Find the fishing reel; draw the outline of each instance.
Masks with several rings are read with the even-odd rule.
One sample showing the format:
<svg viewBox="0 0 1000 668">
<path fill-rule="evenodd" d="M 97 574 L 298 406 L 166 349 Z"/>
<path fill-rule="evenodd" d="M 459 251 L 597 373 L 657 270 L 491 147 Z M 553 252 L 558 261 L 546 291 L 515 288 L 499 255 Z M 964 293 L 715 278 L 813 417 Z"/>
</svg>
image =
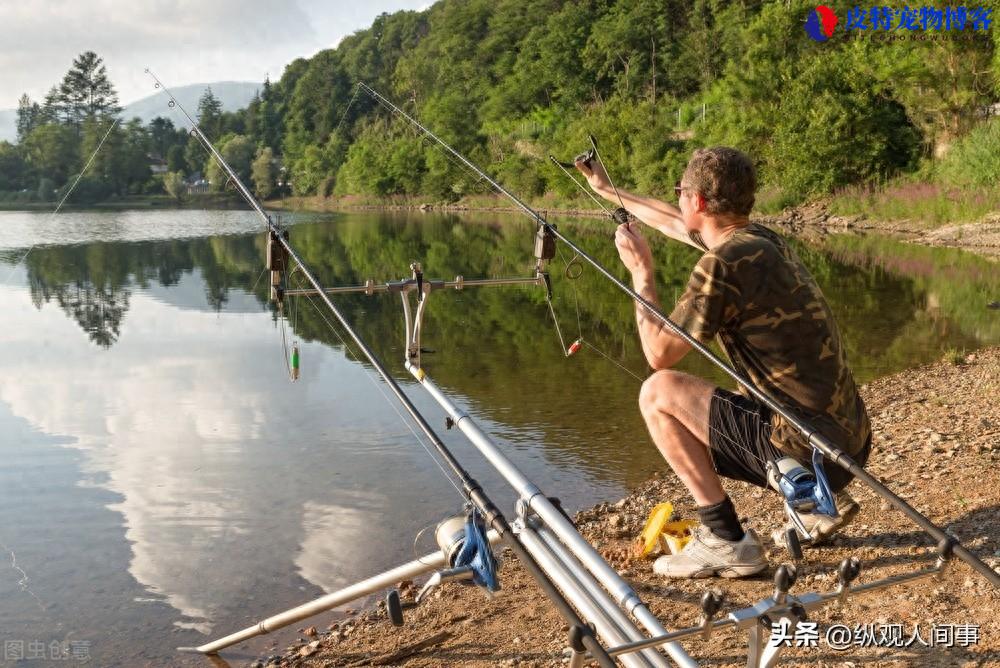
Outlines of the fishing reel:
<svg viewBox="0 0 1000 668">
<path fill-rule="evenodd" d="M 402 626 L 404 622 L 403 611 L 418 606 L 436 588 L 446 582 L 457 581 L 467 585 L 476 585 L 485 589 L 490 596 L 501 588 L 497 577 L 498 563 L 490 545 L 484 521 L 478 511 L 473 508 L 468 514 L 450 517 L 439 523 L 435 531 L 435 539 L 449 567 L 435 572 L 428 580 L 412 602 L 403 602 L 397 589 L 388 592 L 385 600 L 388 617 L 394 626 Z"/>
<path fill-rule="evenodd" d="M 785 533 L 789 550 L 797 560 L 801 558 L 800 535 L 807 542 L 812 540 L 811 534 L 804 525 L 798 513 L 820 514 L 832 517 L 839 517 L 834 495 L 825 472 L 822 453 L 814 448 L 812 455 L 813 472 L 807 469 L 795 459 L 787 456 L 767 463 L 767 475 L 769 484 L 783 495 L 785 512 L 793 526 Z"/>
</svg>

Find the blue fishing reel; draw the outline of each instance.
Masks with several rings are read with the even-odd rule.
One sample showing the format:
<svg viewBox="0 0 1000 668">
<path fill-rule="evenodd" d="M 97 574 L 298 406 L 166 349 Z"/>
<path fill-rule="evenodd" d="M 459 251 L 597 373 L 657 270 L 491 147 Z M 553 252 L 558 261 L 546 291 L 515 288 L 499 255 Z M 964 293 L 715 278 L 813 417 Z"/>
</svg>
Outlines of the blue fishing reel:
<svg viewBox="0 0 1000 668">
<path fill-rule="evenodd" d="M 796 528 L 807 540 L 811 540 L 811 535 L 802 522 L 799 513 L 825 515 L 831 517 L 839 517 L 834 495 L 825 472 L 822 453 L 814 448 L 812 455 L 813 472 L 808 470 L 792 457 L 785 457 L 768 463 L 768 481 L 783 495 L 786 513 Z"/>
<path fill-rule="evenodd" d="M 494 593 L 500 589 L 497 573 L 498 564 L 487 536 L 487 530 L 484 522 L 478 511 L 473 508 L 467 517 L 464 534 L 464 540 L 452 564 L 454 568 L 471 568 L 473 583 L 484 588 L 490 593 Z"/>
<path fill-rule="evenodd" d="M 490 596 L 501 589 L 497 575 L 498 563 L 490 544 L 485 523 L 479 511 L 473 506 L 465 516 L 451 517 L 438 524 L 435 533 L 436 541 L 441 549 L 448 567 L 433 574 L 412 602 L 403 602 L 398 591 L 394 589 L 387 594 L 386 605 L 388 617 L 394 626 L 403 626 L 403 611 L 418 605 L 437 587 L 448 580 L 481 586 Z"/>
<path fill-rule="evenodd" d="M 785 457 L 771 464 L 777 472 L 778 488 L 789 505 L 797 512 L 818 513 L 833 517 L 838 515 L 834 496 L 825 473 L 823 462 L 823 456 L 819 450 L 813 450 L 812 463 L 815 473 L 808 470 L 792 457 Z"/>
</svg>

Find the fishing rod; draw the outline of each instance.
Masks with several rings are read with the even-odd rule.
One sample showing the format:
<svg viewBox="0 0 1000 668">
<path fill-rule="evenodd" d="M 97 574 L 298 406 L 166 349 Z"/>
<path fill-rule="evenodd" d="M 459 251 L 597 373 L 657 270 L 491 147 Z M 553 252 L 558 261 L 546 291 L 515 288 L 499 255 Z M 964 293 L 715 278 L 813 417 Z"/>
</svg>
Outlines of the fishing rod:
<svg viewBox="0 0 1000 668">
<path fill-rule="evenodd" d="M 359 82 L 357 86 L 379 102 L 408 121 L 510 200 L 547 234 L 561 241 L 673 333 L 687 343 L 760 402 L 792 424 L 802 435 L 810 446 L 861 481 L 905 515 L 936 541 L 941 555 L 945 558 L 958 557 L 1000 589 L 1000 575 L 953 536 L 944 531 L 868 472 L 829 439 L 783 405 L 758 388 L 667 316 L 655 305 L 623 282 L 538 213 L 488 174 L 427 128 L 378 92 L 363 82 Z M 596 157 L 596 143 L 593 147 Z"/>
<path fill-rule="evenodd" d="M 579 664 L 586 651 L 604 668 L 613 668 L 616 664 L 595 636 L 593 631 L 580 617 L 561 592 L 525 548 L 504 517 L 478 483 L 458 461 L 377 357 L 325 292 L 322 285 L 289 241 L 287 231 L 280 229 L 205 135 L 199 126 L 161 81 L 147 67 L 146 72 L 154 79 L 157 88 L 162 88 L 170 98 L 170 106 L 179 108 L 191 124 L 191 132 L 207 149 L 243 197 L 267 226 L 272 270 L 276 266 L 288 267 L 287 259 L 294 260 L 302 274 L 318 292 L 320 298 L 381 377 L 406 411 L 461 482 L 465 497 L 480 513 L 483 521 L 515 555 L 569 625 L 568 643 Z M 463 544 L 457 558 L 476 548 L 489 550 L 488 544 L 478 547 L 467 529 Z M 241 635 L 240 640 L 279 628 L 261 623 L 252 628 L 251 635 Z M 438 575 L 438 581 L 451 577 L 463 577 L 452 570 Z M 181 648 L 215 654 L 220 647 L 208 651 L 203 648 Z M 499 587 L 490 581 L 487 573 L 486 586 L 493 591 Z M 468 559 L 486 559 L 481 551 Z M 289 618 L 282 620 L 286 625 L 298 620 Z M 284 252 L 274 252 L 279 245 Z M 475 577 L 478 583 L 480 574 L 477 570 Z"/>
</svg>

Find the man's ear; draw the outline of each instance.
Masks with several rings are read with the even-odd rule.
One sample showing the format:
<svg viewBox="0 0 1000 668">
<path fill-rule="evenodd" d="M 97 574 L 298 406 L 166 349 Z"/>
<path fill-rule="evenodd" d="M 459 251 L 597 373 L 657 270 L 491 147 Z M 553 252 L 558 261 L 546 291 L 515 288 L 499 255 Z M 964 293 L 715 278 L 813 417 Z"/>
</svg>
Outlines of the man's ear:
<svg viewBox="0 0 1000 668">
<path fill-rule="evenodd" d="M 700 192 L 694 191 L 696 205 L 695 210 L 699 213 L 706 211 L 706 202 L 704 198 Z"/>
</svg>

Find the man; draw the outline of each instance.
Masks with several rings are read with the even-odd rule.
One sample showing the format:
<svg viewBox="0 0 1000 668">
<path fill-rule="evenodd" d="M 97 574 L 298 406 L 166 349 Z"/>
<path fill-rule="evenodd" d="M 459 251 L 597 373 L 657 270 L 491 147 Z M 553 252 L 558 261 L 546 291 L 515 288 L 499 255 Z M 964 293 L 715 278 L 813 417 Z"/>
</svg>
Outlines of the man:
<svg viewBox="0 0 1000 668">
<path fill-rule="evenodd" d="M 619 193 L 626 208 L 642 222 L 664 234 L 704 251 L 669 319 L 704 344 L 717 337 L 736 370 L 772 398 L 793 411 L 863 465 L 870 449 L 870 428 L 867 413 L 849 369 L 839 332 L 822 292 L 785 241 L 775 232 L 749 221 L 756 185 L 754 165 L 746 155 L 732 148 L 716 147 L 695 151 L 676 189 L 679 207 L 623 191 L 616 194 L 602 165 L 597 160 L 576 163 L 596 193 L 616 203 Z M 767 567 L 763 546 L 753 529 L 744 530 L 719 475 L 770 489 L 766 464 L 787 455 L 811 469 L 811 449 L 798 430 L 747 394 L 735 394 L 689 374 L 671 370 L 691 348 L 637 303 L 637 320 L 642 349 L 654 372 L 643 384 L 639 398 L 641 411 L 657 448 L 697 502 L 701 525 L 683 551 L 657 559 L 653 571 L 668 577 L 741 577 L 758 573 Z M 621 259 L 631 273 L 634 290 L 659 309 L 651 250 L 636 224 L 618 226 L 615 240 Z M 799 515 L 817 543 L 845 525 L 858 512 L 858 505 L 843 489 L 852 479 L 849 473 L 832 464 L 825 467 L 841 513 L 838 518 L 809 514 Z M 779 543 L 785 531 L 777 530 L 774 539 Z"/>
</svg>

